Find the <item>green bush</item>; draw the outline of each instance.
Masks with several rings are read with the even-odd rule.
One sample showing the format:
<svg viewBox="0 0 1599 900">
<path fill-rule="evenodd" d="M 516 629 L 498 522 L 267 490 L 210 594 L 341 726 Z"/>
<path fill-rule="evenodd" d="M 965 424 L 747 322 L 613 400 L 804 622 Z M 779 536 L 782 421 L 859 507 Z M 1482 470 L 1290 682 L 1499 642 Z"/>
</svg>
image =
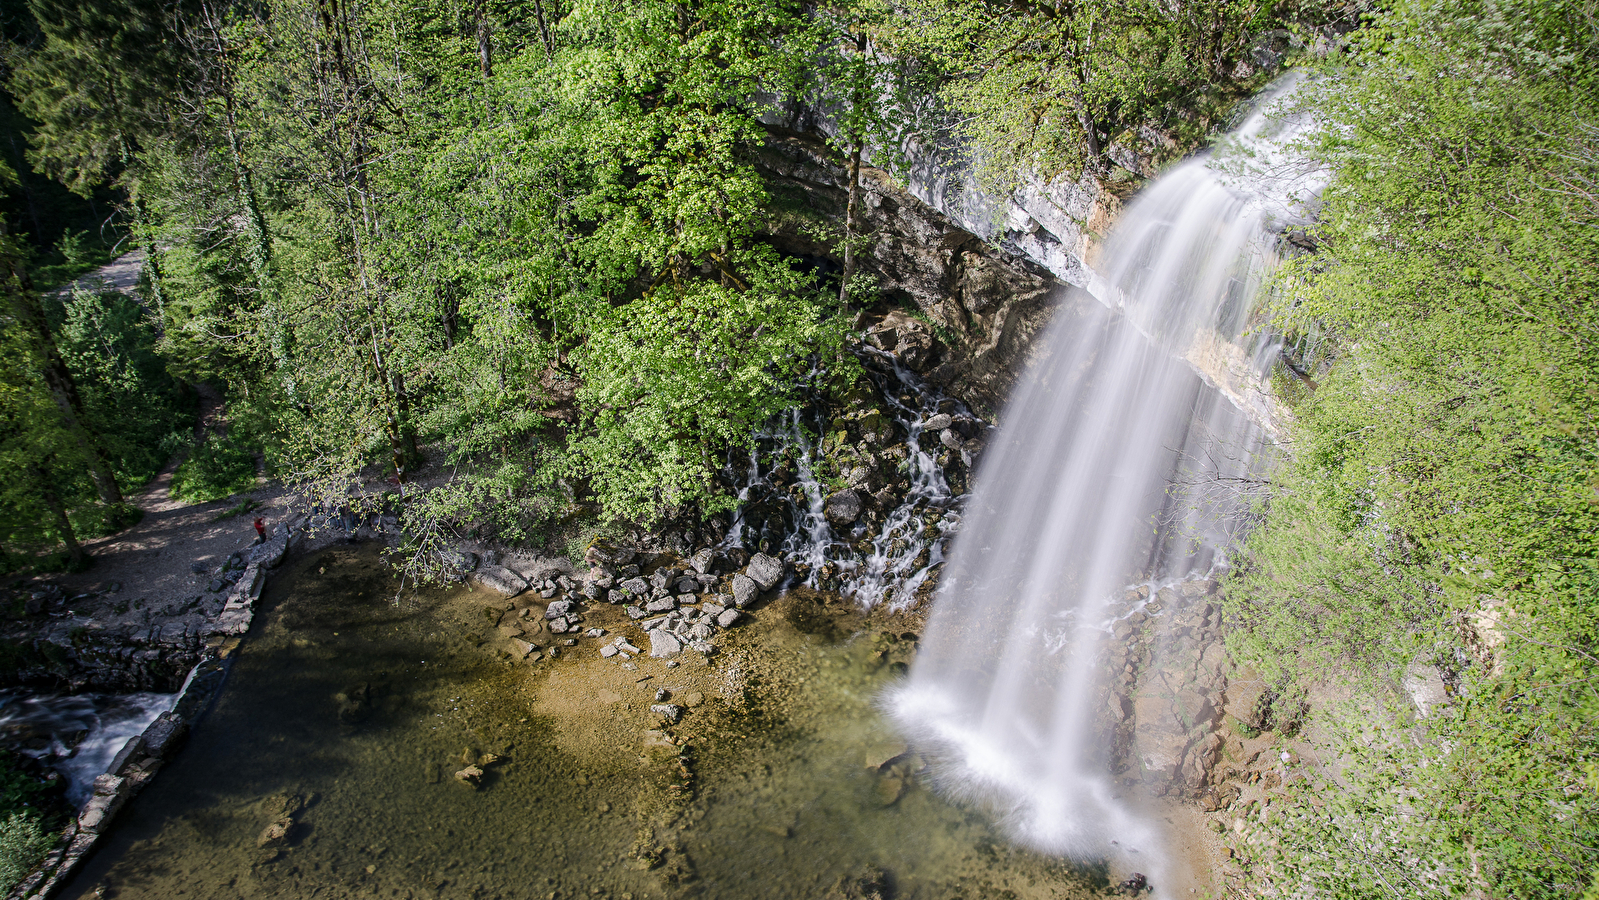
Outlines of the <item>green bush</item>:
<svg viewBox="0 0 1599 900">
<path fill-rule="evenodd" d="M 144 484 L 164 466 L 177 446 L 173 436 L 186 434 L 193 420 L 192 399 L 179 388 L 156 349 L 159 338 L 157 323 L 136 297 L 113 290 L 99 292 L 79 289 L 47 306 L 62 356 L 73 373 L 85 405 L 87 424 L 104 446 L 123 488 Z"/>
<path fill-rule="evenodd" d="M 1278 472 L 1266 526 L 1255 534 L 1229 592 L 1230 613 L 1248 629 L 1229 638 L 1232 650 L 1281 683 L 1321 684 L 1338 675 L 1358 696 L 1346 709 L 1318 708 L 1319 757 L 1330 762 L 1298 791 L 1319 793 L 1318 803 L 1271 805 L 1270 828 L 1247 853 L 1261 895 L 1347 898 L 1492 896 L 1524 899 L 1577 897 L 1599 872 L 1599 499 L 1599 388 L 1594 385 L 1594 334 L 1599 334 L 1598 135 L 1589 124 L 1599 116 L 1599 34 L 1590 27 L 1592 6 L 1563 0 L 1418 0 L 1395 4 L 1356 35 L 1347 63 L 1307 87 L 1306 104 L 1330 124 L 1315 148 L 1337 175 L 1322 196 L 1317 254 L 1298 259 L 1278 322 L 1288 330 L 1325 335 L 1335 363 L 1294 409 L 1288 465 Z M 1412 671 L 1442 678 L 1451 702 L 1418 720 L 1401 688 Z"/>
<path fill-rule="evenodd" d="M 255 463 L 253 455 L 248 449 L 231 440 L 207 437 L 174 472 L 171 490 L 173 497 L 190 502 L 210 502 L 252 488 L 255 483 Z"/>
<path fill-rule="evenodd" d="M 58 786 L 38 779 L 17 767 L 15 758 L 10 754 L 0 750 L 0 816 L 6 817 L 0 824 L 0 892 L 7 892 L 28 873 L 51 846 L 52 840 L 46 818 L 48 811 L 54 807 L 53 793 Z"/>
<path fill-rule="evenodd" d="M 51 845 L 51 836 L 45 831 L 38 817 L 21 812 L 14 812 L 4 822 L 0 822 L 0 891 L 8 891 L 20 881 L 38 862 Z"/>
</svg>

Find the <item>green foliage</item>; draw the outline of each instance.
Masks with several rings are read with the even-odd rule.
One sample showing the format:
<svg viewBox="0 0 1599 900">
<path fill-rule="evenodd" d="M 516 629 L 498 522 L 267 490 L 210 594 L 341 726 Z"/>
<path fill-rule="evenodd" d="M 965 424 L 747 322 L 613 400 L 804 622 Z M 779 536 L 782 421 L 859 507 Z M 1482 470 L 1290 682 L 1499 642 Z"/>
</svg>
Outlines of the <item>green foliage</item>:
<svg viewBox="0 0 1599 900">
<path fill-rule="evenodd" d="M 261 506 L 261 502 L 253 498 L 247 497 L 235 505 L 213 516 L 212 521 L 222 521 L 227 519 L 249 514 Z"/>
<path fill-rule="evenodd" d="M 252 452 L 237 441 L 208 434 L 180 465 L 173 475 L 170 489 L 173 496 L 188 502 L 201 503 L 225 498 L 255 487 L 256 465 Z"/>
<path fill-rule="evenodd" d="M 1212 92 L 1237 100 L 1254 85 L 1238 67 L 1253 35 L 1278 25 L 1272 3 L 1255 0 L 1193 0 L 1179 3 L 1109 0 L 1071 3 L 970 0 L 914 0 L 884 35 L 892 48 L 928 59 L 947 75 L 942 95 L 961 115 L 987 179 L 1007 186 L 1026 176 L 1077 178 L 1085 167 L 1099 167 L 1103 150 L 1145 124 L 1175 125 L 1176 115 L 1204 107 L 1201 98 Z"/>
<path fill-rule="evenodd" d="M 54 843 L 54 835 L 47 832 L 46 813 L 52 805 L 51 794 L 59 785 L 39 780 L 21 770 L 12 754 L 0 750 L 0 815 L 5 817 L 0 823 L 0 890 L 8 891 L 35 866 Z"/>
<path fill-rule="evenodd" d="M 1599 607 L 1599 369 L 1593 365 L 1599 292 L 1599 133 L 1599 42 L 1591 3 L 1483 2 L 1403 3 L 1362 30 L 1348 60 L 1315 86 L 1304 101 L 1329 124 L 1316 151 L 1336 169 L 1324 198 L 1321 252 L 1298 263 L 1296 302 L 1278 312 L 1285 328 L 1328 330 L 1335 362 L 1314 393 L 1297 404 L 1292 460 L 1234 591 L 1234 611 L 1252 627 L 1237 649 L 1288 676 L 1314 677 L 1332 666 L 1360 675 L 1371 696 L 1390 700 L 1411 664 L 1436 665 L 1454 688 L 1455 700 L 1426 721 L 1417 742 L 1371 710 L 1328 719 L 1347 774 L 1320 784 L 1324 809 L 1300 809 L 1281 824 L 1273 880 L 1288 893 L 1324 896 L 1572 896 L 1591 883 L 1599 866 L 1599 796 L 1590 783 L 1599 744 Z"/>
<path fill-rule="evenodd" d="M 53 836 L 45 832 L 37 817 L 14 811 L 0 825 L 0 890 L 8 890 L 23 878 L 36 865 L 53 844 Z"/>
<path fill-rule="evenodd" d="M 158 340 L 154 324 L 138 299 L 118 291 L 78 290 L 73 291 L 49 309 L 59 318 L 55 325 L 56 342 L 76 381 L 84 403 L 90 429 L 100 436 L 122 483 L 130 487 L 145 483 L 167 462 L 191 419 L 191 409 L 156 351 Z"/>
<path fill-rule="evenodd" d="M 39 285 L 49 286 L 64 285 L 111 261 L 109 249 L 100 239 L 90 237 L 84 232 L 67 229 L 43 261 L 34 267 L 34 278 Z"/>
</svg>

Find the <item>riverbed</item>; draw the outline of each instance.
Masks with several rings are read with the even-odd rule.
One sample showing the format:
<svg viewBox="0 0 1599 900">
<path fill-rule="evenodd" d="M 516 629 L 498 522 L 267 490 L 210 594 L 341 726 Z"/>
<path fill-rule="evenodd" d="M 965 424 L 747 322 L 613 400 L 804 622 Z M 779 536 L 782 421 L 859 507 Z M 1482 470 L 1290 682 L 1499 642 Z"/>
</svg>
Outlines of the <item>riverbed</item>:
<svg viewBox="0 0 1599 900">
<path fill-rule="evenodd" d="M 374 548 L 336 547 L 291 562 L 267 590 L 254 628 L 236 653 L 228 683 L 177 759 L 124 811 L 94 857 L 66 890 L 66 897 L 392 897 L 399 898 L 652 897 L 1071 898 L 1103 895 L 1105 874 L 1008 847 L 981 812 L 951 804 L 926 788 L 922 760 L 894 738 L 875 706 L 914 650 L 916 634 L 852 633 L 827 614 L 826 598 L 804 592 L 773 602 L 724 635 L 713 657 L 601 659 L 594 638 L 535 664 L 511 660 L 495 637 L 494 620 L 506 601 L 464 588 L 401 595 Z M 600 604 L 584 625 L 633 634 L 621 610 Z M 683 720 L 672 725 L 649 709 L 662 701 L 682 707 Z M 470 765 L 483 772 L 473 785 L 456 777 Z"/>
</svg>

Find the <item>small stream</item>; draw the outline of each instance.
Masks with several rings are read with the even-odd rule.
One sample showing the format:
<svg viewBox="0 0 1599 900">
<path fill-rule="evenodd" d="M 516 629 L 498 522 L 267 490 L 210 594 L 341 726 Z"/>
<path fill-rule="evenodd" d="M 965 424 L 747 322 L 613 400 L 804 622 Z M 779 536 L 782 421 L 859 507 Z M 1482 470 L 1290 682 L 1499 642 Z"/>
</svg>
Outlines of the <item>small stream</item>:
<svg viewBox="0 0 1599 900">
<path fill-rule="evenodd" d="M 157 693 L 60 695 L 10 691 L 0 693 L 0 734 L 7 745 L 18 746 L 18 752 L 44 762 L 68 780 L 65 796 L 72 805 L 80 808 L 91 794 L 94 779 L 102 773 L 130 738 L 143 732 L 160 714 L 171 709 L 178 695 Z"/>
<path fill-rule="evenodd" d="M 339 547 L 292 562 L 274 581 L 214 708 L 196 727 L 186 748 L 126 810 L 62 896 L 120 898 L 235 897 L 538 898 L 695 896 L 733 900 L 835 896 L 1076 898 L 1100 895 L 1104 874 L 1010 847 L 984 816 L 922 787 L 922 761 L 897 740 L 875 706 L 911 654 L 916 637 L 817 625 L 821 608 L 854 606 L 803 588 L 752 612 L 710 659 L 603 661 L 592 638 L 534 667 L 502 658 L 491 618 L 507 602 L 462 589 L 425 594 L 400 609 L 391 604 L 392 582 L 375 548 Z M 630 625 L 621 610 L 602 604 L 587 614 L 587 624 L 625 635 Z M 688 710 L 677 726 L 666 725 L 648 709 L 662 691 Z M 455 779 L 470 759 L 485 772 L 476 789 Z"/>
</svg>

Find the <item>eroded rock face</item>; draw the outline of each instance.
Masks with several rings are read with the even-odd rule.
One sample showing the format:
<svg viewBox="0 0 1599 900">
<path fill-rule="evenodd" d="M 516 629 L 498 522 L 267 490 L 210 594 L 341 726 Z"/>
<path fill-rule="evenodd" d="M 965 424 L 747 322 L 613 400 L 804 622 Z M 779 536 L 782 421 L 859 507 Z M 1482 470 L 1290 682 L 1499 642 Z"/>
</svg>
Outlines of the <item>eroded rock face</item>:
<svg viewBox="0 0 1599 900">
<path fill-rule="evenodd" d="M 1079 303 L 1068 296 L 1061 280 L 1017 250 L 997 249 L 910 193 L 894 185 L 886 172 L 863 167 L 862 228 L 873 240 L 860 265 L 878 279 L 881 307 L 868 311 L 862 324 L 872 345 L 897 354 L 905 363 L 989 418 L 1000 408 L 1028 358 L 1035 338 L 1061 302 Z M 799 200 L 813 214 L 841 222 L 847 201 L 847 172 L 819 140 L 791 134 L 769 140 L 757 163 L 778 189 Z M 836 261 L 834 247 L 821 243 L 794 217 L 780 221 L 770 238 L 784 251 L 800 257 Z M 1048 233 L 1035 228 L 1029 239 L 1039 240 Z"/>
<path fill-rule="evenodd" d="M 1198 796 L 1207 790 L 1228 727 L 1224 713 L 1236 707 L 1254 709 L 1265 689 L 1245 680 L 1235 690 L 1228 682 L 1231 666 L 1221 642 L 1220 608 L 1213 595 L 1216 583 L 1202 580 L 1148 594 L 1148 588 L 1127 594 L 1118 610 L 1121 618 L 1112 631 L 1115 639 L 1106 648 L 1106 697 L 1102 725 L 1108 735 L 1115 735 L 1122 775 L 1146 782 L 1156 792 Z"/>
</svg>

